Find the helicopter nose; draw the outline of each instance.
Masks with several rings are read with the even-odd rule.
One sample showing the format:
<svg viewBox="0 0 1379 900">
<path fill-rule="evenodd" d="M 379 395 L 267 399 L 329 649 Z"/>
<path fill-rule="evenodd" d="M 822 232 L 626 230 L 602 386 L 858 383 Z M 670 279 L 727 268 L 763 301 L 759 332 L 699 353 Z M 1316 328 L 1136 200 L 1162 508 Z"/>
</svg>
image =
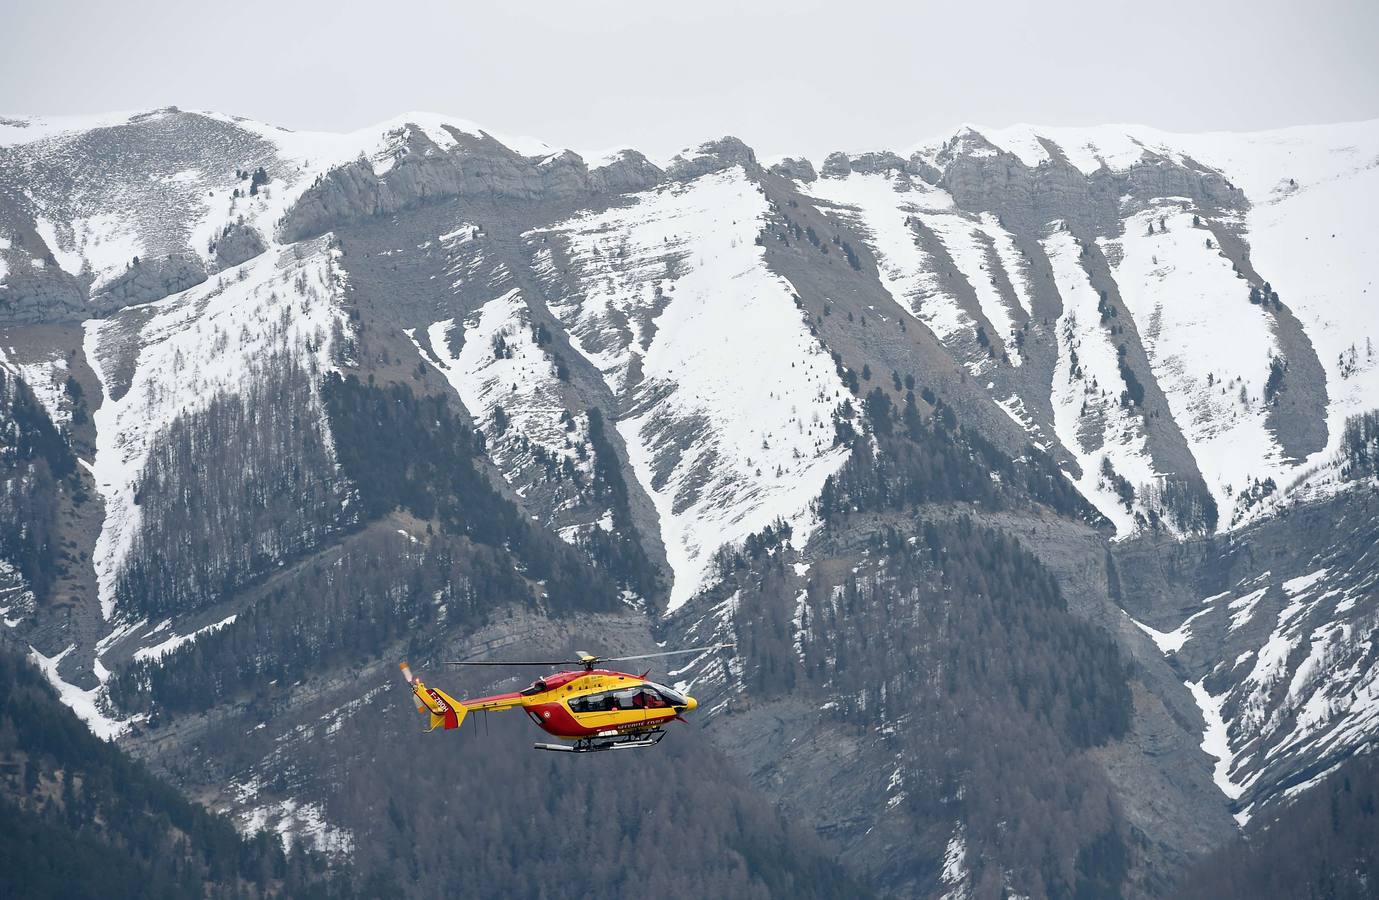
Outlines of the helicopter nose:
<svg viewBox="0 0 1379 900">
<path fill-rule="evenodd" d="M 691 696 L 687 696 L 686 699 L 687 700 L 686 711 L 692 711 L 696 709 L 698 705 L 697 700 Z"/>
</svg>

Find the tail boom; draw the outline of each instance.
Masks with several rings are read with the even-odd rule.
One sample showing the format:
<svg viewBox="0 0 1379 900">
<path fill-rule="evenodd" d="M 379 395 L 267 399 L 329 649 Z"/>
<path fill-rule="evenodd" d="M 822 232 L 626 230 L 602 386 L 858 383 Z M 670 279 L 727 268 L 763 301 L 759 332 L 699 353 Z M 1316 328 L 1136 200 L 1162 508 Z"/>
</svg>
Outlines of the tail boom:
<svg viewBox="0 0 1379 900">
<path fill-rule="evenodd" d="M 414 695 L 418 712 L 429 716 L 430 727 L 427 731 L 433 731 L 439 727 L 448 730 L 459 728 L 469 710 L 464 703 L 455 699 L 443 691 L 425 685 L 420 678 L 414 677 L 406 661 L 399 664 L 403 675 Z"/>
</svg>

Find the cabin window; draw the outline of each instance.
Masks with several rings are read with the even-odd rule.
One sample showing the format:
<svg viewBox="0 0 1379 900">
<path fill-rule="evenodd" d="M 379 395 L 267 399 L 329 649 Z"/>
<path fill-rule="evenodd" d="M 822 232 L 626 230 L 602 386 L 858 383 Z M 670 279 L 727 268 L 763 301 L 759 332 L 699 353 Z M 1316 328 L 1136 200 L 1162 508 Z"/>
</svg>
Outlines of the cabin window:
<svg viewBox="0 0 1379 900">
<path fill-rule="evenodd" d="M 571 698 L 567 701 L 572 712 L 582 713 L 612 712 L 645 708 L 645 701 L 641 697 L 645 689 L 638 687 L 599 692 L 594 694 Z"/>
</svg>

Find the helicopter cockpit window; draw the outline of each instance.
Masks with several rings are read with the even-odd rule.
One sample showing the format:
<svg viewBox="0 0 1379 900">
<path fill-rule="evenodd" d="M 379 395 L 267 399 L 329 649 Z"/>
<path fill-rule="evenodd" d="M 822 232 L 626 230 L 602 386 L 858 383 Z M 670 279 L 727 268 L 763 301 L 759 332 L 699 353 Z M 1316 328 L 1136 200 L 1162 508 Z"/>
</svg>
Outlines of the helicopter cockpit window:
<svg viewBox="0 0 1379 900">
<path fill-rule="evenodd" d="M 646 688 L 659 694 L 663 701 L 663 705 L 676 706 L 688 706 L 688 700 L 683 694 L 677 691 L 663 685 L 648 682 Z"/>
</svg>

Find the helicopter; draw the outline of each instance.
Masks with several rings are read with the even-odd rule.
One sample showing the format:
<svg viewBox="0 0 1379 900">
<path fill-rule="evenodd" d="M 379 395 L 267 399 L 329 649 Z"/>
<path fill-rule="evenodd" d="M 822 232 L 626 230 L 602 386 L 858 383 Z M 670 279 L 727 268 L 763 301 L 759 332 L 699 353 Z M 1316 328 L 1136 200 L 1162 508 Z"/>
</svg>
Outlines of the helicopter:
<svg viewBox="0 0 1379 900">
<path fill-rule="evenodd" d="M 399 663 L 403 677 L 414 694 L 418 713 L 429 716 L 428 733 L 439 728 L 445 730 L 458 729 L 469 712 L 521 709 L 544 731 L 569 743 L 536 742 L 533 749 L 579 753 L 615 749 L 633 749 L 654 746 L 666 735 L 665 726 L 697 708 L 695 697 L 647 679 L 650 670 L 638 675 L 597 667 L 603 664 L 715 651 L 735 646 L 730 643 L 663 652 L 606 658 L 578 651 L 575 659 L 536 661 L 456 661 L 443 664 L 457 666 L 550 666 L 579 665 L 579 669 L 556 672 L 539 678 L 523 690 L 463 700 L 458 700 L 440 689 L 429 686 L 413 674 L 407 662 Z"/>
</svg>

